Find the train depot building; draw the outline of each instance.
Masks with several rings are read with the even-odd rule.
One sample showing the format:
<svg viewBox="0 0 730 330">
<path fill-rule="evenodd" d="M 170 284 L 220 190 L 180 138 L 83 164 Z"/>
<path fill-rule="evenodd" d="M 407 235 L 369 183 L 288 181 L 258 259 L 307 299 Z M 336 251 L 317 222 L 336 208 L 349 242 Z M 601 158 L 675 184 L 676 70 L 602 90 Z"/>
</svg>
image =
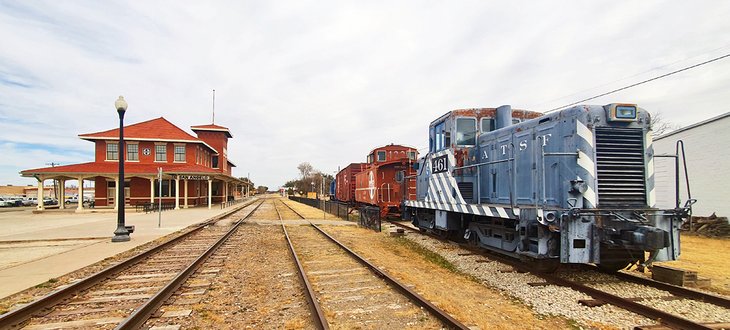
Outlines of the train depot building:
<svg viewBox="0 0 730 330">
<path fill-rule="evenodd" d="M 62 187 L 69 181 L 77 180 L 78 196 L 84 196 L 84 181 L 94 181 L 94 206 L 119 207 L 118 185 L 120 184 L 118 175 L 119 157 L 124 156 L 124 206 L 133 206 L 159 202 L 159 198 L 167 205 L 176 209 L 200 206 L 210 207 L 214 204 L 240 198 L 246 182 L 232 176 L 231 171 L 235 165 L 228 158 L 228 140 L 233 137 L 228 128 L 212 124 L 190 127 L 197 137 L 186 132 L 164 118 L 160 117 L 124 127 L 125 150 L 119 150 L 119 129 L 78 135 L 80 138 L 94 143 L 95 158 L 92 162 L 24 170 L 20 172 L 22 176 L 37 178 L 40 192 L 46 180 L 59 180 Z M 85 203 L 78 203 L 77 211 L 83 211 Z M 160 167 L 162 171 L 162 181 L 158 180 Z M 44 209 L 43 203 L 39 203 L 38 209 Z M 64 209 L 64 204 L 60 203 L 59 207 Z M 66 196 L 59 196 L 62 201 Z"/>
</svg>

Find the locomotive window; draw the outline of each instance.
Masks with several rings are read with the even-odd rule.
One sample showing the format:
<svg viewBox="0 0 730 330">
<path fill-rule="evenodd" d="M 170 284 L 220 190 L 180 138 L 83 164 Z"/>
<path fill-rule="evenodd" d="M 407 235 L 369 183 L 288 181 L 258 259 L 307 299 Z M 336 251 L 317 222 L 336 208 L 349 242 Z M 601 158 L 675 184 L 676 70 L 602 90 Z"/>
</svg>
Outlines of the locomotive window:
<svg viewBox="0 0 730 330">
<path fill-rule="evenodd" d="M 495 128 L 495 122 L 493 118 L 482 118 L 481 121 L 481 132 L 489 132 L 494 130 Z"/>
<path fill-rule="evenodd" d="M 443 149 L 445 144 L 445 137 L 444 135 L 445 131 L 444 130 L 445 126 L 443 122 L 441 122 L 434 127 L 435 135 L 435 143 L 434 147 L 432 151 L 438 151 Z"/>
<path fill-rule="evenodd" d="M 378 151 L 377 154 L 377 161 L 385 161 L 386 159 L 386 152 L 384 151 Z"/>
<path fill-rule="evenodd" d="M 513 118 L 512 121 L 513 126 L 515 124 L 517 124 L 521 122 L 521 119 L 517 118 Z"/>
<path fill-rule="evenodd" d="M 471 145 L 475 145 L 476 127 L 476 118 L 457 118 L 456 123 L 456 144 L 460 146 Z"/>
</svg>

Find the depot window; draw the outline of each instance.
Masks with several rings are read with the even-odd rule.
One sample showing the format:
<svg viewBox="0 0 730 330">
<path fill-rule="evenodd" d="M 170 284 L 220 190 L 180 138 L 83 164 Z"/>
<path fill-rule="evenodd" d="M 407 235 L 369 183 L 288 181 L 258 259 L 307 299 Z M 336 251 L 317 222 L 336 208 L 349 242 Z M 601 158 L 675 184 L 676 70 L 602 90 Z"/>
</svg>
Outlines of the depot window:
<svg viewBox="0 0 730 330">
<path fill-rule="evenodd" d="M 160 194 L 160 182 L 159 180 L 155 180 L 154 187 L 155 196 L 160 197 L 171 197 L 175 196 L 175 185 L 173 180 L 162 180 L 161 185 L 162 191 Z"/>
<path fill-rule="evenodd" d="M 386 152 L 384 151 L 378 151 L 377 154 L 377 161 L 381 162 L 386 160 Z"/>
<path fill-rule="evenodd" d="M 115 143 L 107 143 L 106 148 L 106 160 L 118 160 L 118 145 Z"/>
<path fill-rule="evenodd" d="M 186 150 L 185 145 L 175 145 L 174 150 L 174 161 L 177 162 L 185 162 L 186 160 Z"/>
<path fill-rule="evenodd" d="M 219 158 L 218 156 L 212 156 L 212 168 L 218 168 L 218 164 Z"/>
<path fill-rule="evenodd" d="M 155 145 L 155 161 L 160 162 L 166 162 L 167 158 L 166 157 L 167 154 L 166 149 L 166 145 Z"/>
<path fill-rule="evenodd" d="M 139 153 L 138 144 L 134 143 L 135 144 L 127 144 L 127 157 L 126 159 L 130 161 L 138 161 L 139 159 Z"/>
<path fill-rule="evenodd" d="M 475 139 L 477 130 L 476 127 L 476 118 L 457 118 L 456 123 L 456 145 L 462 146 L 475 145 Z"/>
</svg>

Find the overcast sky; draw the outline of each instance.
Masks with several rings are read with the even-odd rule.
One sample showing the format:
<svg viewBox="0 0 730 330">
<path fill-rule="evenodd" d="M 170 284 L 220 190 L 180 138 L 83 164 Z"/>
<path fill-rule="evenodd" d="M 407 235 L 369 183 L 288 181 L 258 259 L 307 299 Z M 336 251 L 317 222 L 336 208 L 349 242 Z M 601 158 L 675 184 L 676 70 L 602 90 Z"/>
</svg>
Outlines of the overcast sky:
<svg viewBox="0 0 730 330">
<path fill-rule="evenodd" d="M 254 183 L 274 188 L 298 176 L 297 165 L 306 160 L 317 169 L 330 174 L 352 162 L 364 161 L 369 150 L 384 144 L 394 143 L 426 148 L 429 121 L 452 109 L 507 105 L 541 112 L 729 53 L 730 49 L 730 1 L 303 1 L 289 1 L 0 1 L 0 184 L 36 184 L 34 179 L 20 178 L 19 170 L 46 166 L 50 162 L 69 164 L 93 161 L 93 145 L 76 135 L 115 128 L 119 124 L 113 103 L 120 94 L 129 102 L 125 125 L 163 116 L 192 135 L 189 126 L 211 123 L 212 89 L 216 90 L 215 123 L 229 128 L 233 135 L 228 151 L 236 177 L 250 173 Z M 730 111 L 730 58 L 586 103 L 632 102 L 684 126 Z"/>
</svg>

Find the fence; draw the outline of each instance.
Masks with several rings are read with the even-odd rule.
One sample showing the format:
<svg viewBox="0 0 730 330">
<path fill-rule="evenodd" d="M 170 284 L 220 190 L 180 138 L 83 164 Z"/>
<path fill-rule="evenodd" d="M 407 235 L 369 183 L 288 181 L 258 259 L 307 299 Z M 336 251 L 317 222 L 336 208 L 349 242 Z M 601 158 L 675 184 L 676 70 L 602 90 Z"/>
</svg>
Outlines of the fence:
<svg viewBox="0 0 730 330">
<path fill-rule="evenodd" d="M 244 200 L 248 200 L 248 198 L 235 199 L 231 198 L 228 201 L 224 202 L 221 203 L 221 209 L 237 204 L 244 201 Z"/>
<path fill-rule="evenodd" d="M 349 214 L 353 208 L 348 205 L 349 204 L 333 201 L 327 201 L 293 196 L 289 196 L 289 199 L 309 206 L 324 210 L 326 212 L 346 220 L 349 220 Z M 381 222 L 379 208 L 377 207 L 366 207 L 368 206 L 359 208 L 359 222 L 360 226 L 372 229 L 377 231 L 381 231 Z"/>
<path fill-rule="evenodd" d="M 381 227 L 380 210 L 378 207 L 366 206 L 360 208 L 359 213 L 359 222 L 360 226 L 364 227 L 369 228 L 376 231 L 381 231 Z"/>
</svg>

